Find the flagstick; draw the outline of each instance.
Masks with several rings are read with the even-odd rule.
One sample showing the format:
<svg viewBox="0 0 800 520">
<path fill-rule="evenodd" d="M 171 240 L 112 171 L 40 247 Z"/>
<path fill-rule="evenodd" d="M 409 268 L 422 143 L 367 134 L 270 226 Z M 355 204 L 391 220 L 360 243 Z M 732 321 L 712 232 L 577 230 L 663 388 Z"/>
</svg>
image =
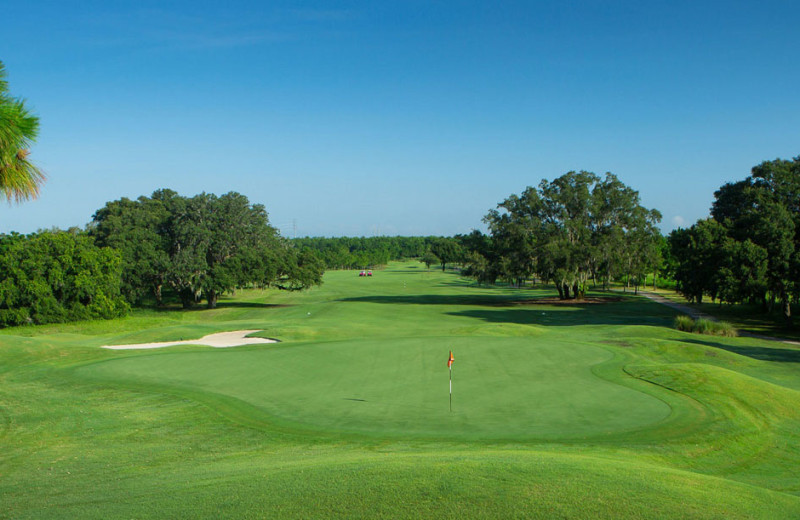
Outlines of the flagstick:
<svg viewBox="0 0 800 520">
<path fill-rule="evenodd" d="M 451 349 L 447 364 L 449 371 L 449 391 L 450 389 L 449 398 L 450 403 L 449 408 L 452 414 L 452 364 L 454 360 L 453 354 Z"/>
</svg>

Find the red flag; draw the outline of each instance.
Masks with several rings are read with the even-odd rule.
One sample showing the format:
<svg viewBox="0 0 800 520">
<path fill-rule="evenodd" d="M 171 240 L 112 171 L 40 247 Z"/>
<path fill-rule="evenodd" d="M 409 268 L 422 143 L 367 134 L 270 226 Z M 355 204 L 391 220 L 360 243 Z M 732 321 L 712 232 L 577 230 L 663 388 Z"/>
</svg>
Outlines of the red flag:
<svg viewBox="0 0 800 520">
<path fill-rule="evenodd" d="M 454 361 L 454 357 L 452 351 L 450 351 L 450 355 L 447 364 L 448 368 L 450 368 Z"/>
</svg>

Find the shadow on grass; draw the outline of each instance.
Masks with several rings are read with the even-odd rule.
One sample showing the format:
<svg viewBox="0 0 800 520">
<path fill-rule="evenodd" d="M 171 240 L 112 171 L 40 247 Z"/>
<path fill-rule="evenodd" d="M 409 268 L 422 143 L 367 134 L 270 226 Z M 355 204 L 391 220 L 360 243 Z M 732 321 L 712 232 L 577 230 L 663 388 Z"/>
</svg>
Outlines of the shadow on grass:
<svg viewBox="0 0 800 520">
<path fill-rule="evenodd" d="M 531 297 L 530 293 L 506 292 L 501 294 L 481 295 L 436 295 L 426 294 L 387 296 L 369 296 L 346 298 L 336 300 L 342 302 L 353 302 L 387 304 L 444 305 L 499 307 L 530 307 L 547 306 L 575 308 L 586 308 L 615 303 L 644 303 L 640 299 L 632 300 L 616 296 L 590 296 L 587 301 L 568 300 L 560 301 L 552 295 L 547 295 L 539 297 Z"/>
<path fill-rule="evenodd" d="M 509 323 L 534 325 L 555 326 L 598 325 L 645 325 L 663 327 L 670 327 L 675 313 L 666 312 L 654 307 L 647 307 L 643 308 L 629 304 L 618 303 L 609 305 L 588 305 L 582 306 L 576 305 L 569 308 L 548 309 L 516 308 L 500 310 L 469 310 L 447 313 L 447 315 L 474 318 L 490 323 Z"/>
<path fill-rule="evenodd" d="M 275 304 L 252 302 L 226 301 L 219 301 L 215 309 L 236 308 L 244 309 L 248 308 L 257 309 L 265 309 L 289 307 L 292 305 L 280 304 Z M 156 306 L 146 307 L 150 310 L 158 312 L 170 312 L 183 311 L 188 312 L 209 310 L 205 303 L 199 303 L 189 308 L 185 308 L 179 303 L 169 303 L 162 306 Z"/>
<path fill-rule="evenodd" d="M 489 295 L 442 295 L 419 294 L 415 295 L 383 296 L 370 296 L 346 298 L 336 300 L 342 302 L 354 302 L 384 304 L 446 305 L 465 305 L 486 306 L 509 305 L 514 298 L 511 296 Z"/>
<path fill-rule="evenodd" d="M 712 341 L 707 341 L 696 339 L 683 339 L 682 342 L 717 348 L 755 359 L 764 361 L 800 363 L 800 349 L 795 349 L 790 347 L 782 348 L 747 346 L 737 346 L 729 345 Z"/>
<path fill-rule="evenodd" d="M 285 304 L 274 304 L 268 303 L 248 302 L 226 301 L 222 301 L 217 303 L 217 308 L 259 308 L 263 309 L 270 308 L 283 308 L 290 307 L 293 305 Z"/>
<path fill-rule="evenodd" d="M 590 303 L 574 301 L 554 302 L 552 297 L 531 298 L 529 294 L 496 294 L 488 295 L 432 295 L 428 294 L 388 296 L 367 296 L 341 299 L 337 301 L 396 305 L 402 304 L 474 307 L 478 308 L 446 312 L 447 315 L 471 318 L 490 323 L 505 323 L 552 326 L 597 325 L 644 325 L 664 327 L 671 327 L 674 317 L 678 314 L 675 310 L 641 298 L 628 298 L 617 295 L 600 297 L 610 299 L 600 303 Z"/>
<path fill-rule="evenodd" d="M 558 292 L 553 284 L 539 283 L 535 285 L 527 284 L 521 287 L 502 282 L 490 283 L 480 283 L 475 280 L 459 276 L 458 278 L 451 278 L 442 281 L 438 281 L 437 284 L 442 286 L 465 287 L 469 287 L 506 292 L 539 291 L 547 291 L 555 294 Z M 590 290 L 595 293 L 595 288 Z"/>
</svg>

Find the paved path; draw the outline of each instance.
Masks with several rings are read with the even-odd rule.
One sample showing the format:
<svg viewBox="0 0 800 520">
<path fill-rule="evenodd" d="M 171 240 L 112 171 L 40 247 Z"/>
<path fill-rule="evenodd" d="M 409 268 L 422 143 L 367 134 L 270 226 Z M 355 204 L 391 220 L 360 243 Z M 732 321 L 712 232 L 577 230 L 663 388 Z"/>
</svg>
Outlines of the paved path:
<svg viewBox="0 0 800 520">
<path fill-rule="evenodd" d="M 683 313 L 688 315 L 695 320 L 700 319 L 705 319 L 711 321 L 719 321 L 716 317 L 711 316 L 701 312 L 689 306 L 675 302 L 659 294 L 640 290 L 639 294 L 644 296 L 656 302 L 670 307 Z"/>
<path fill-rule="evenodd" d="M 716 317 L 703 313 L 689 306 L 675 302 L 656 293 L 639 290 L 639 294 L 646 297 L 651 300 L 670 307 L 683 313 L 688 315 L 695 320 L 700 319 L 705 319 L 711 321 L 719 321 Z M 800 345 L 800 342 L 762 335 L 739 330 L 737 335 L 741 336 L 771 341 L 781 342 L 787 344 L 796 345 Z"/>
</svg>

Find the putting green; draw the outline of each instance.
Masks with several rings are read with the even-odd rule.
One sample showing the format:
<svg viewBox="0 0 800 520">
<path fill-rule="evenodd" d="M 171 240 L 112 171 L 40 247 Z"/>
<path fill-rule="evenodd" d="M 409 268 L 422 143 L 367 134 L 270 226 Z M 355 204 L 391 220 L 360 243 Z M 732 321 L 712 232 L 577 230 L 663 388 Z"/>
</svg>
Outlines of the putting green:
<svg viewBox="0 0 800 520">
<path fill-rule="evenodd" d="M 224 395 L 245 402 L 266 414 L 266 420 L 295 429 L 387 436 L 505 440 L 563 440 L 609 436 L 652 426 L 670 416 L 671 407 L 656 397 L 598 376 L 596 367 L 616 363 L 611 352 L 601 347 L 568 341 L 563 333 L 531 338 L 461 338 L 438 337 L 287 344 L 271 347 L 250 347 L 220 351 L 194 351 L 133 356 L 84 366 L 77 371 L 80 376 L 146 386 L 161 385 L 196 394 Z M 457 359 L 453 367 L 453 411 L 449 413 L 447 355 L 452 348 Z M 616 374 L 619 382 L 623 377 L 621 369 L 601 371 Z"/>
</svg>

